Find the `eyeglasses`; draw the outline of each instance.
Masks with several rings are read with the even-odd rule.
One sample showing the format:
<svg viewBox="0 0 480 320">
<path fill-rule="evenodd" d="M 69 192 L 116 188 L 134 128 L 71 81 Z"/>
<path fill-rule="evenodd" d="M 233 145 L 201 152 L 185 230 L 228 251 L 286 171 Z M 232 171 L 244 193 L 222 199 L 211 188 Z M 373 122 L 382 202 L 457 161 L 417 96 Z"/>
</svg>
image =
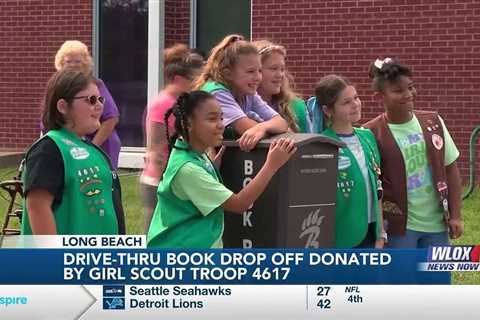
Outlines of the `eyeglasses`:
<svg viewBox="0 0 480 320">
<path fill-rule="evenodd" d="M 71 98 L 73 99 L 85 99 L 85 101 L 90 103 L 93 107 L 94 106 L 99 102 L 103 105 L 105 101 L 105 97 L 101 96 L 89 95 L 91 96 L 81 96 Z"/>
</svg>

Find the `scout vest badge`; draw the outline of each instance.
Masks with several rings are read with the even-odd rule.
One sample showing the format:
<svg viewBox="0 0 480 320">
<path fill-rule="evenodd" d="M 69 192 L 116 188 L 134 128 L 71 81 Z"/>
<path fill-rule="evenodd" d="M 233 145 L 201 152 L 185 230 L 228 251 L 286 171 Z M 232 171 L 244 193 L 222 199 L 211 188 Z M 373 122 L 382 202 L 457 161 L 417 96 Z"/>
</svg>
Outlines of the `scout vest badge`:
<svg viewBox="0 0 480 320">
<path fill-rule="evenodd" d="M 371 159 L 372 157 L 371 161 L 373 168 L 378 178 L 381 174 L 381 169 L 379 165 L 378 165 L 376 160 L 374 156 L 374 154 L 371 150 L 370 155 L 371 153 Z"/>
<path fill-rule="evenodd" d="M 349 157 L 345 156 L 339 156 L 338 159 L 338 169 L 339 171 L 348 169 L 351 165 L 351 161 Z"/>
<path fill-rule="evenodd" d="M 438 129 L 439 127 L 439 125 L 435 123 L 431 120 L 429 120 L 431 119 L 427 120 L 427 131 L 433 131 Z"/>
<path fill-rule="evenodd" d="M 342 193 L 345 198 L 349 198 L 352 190 L 354 187 L 354 181 L 350 179 L 347 172 L 342 171 L 342 172 L 337 173 L 339 174 L 339 180 L 337 183 L 337 187 Z"/>
<path fill-rule="evenodd" d="M 448 202 L 448 187 L 446 182 L 445 181 L 441 181 L 437 183 L 437 190 L 440 196 L 441 205 L 442 205 L 444 211 L 447 212 L 449 211 Z"/>
<path fill-rule="evenodd" d="M 433 134 L 432 137 L 432 142 L 434 146 L 437 150 L 441 150 L 443 148 L 444 142 L 442 137 L 437 134 Z"/>
<path fill-rule="evenodd" d="M 378 165 L 371 147 L 372 146 L 368 145 L 370 149 L 371 160 L 371 164 L 376 175 L 376 179 L 377 185 L 376 184 L 377 194 L 377 199 L 382 199 L 383 197 L 383 189 L 382 182 L 380 178 L 381 173 L 381 169 L 379 165 Z"/>
<path fill-rule="evenodd" d="M 89 157 L 89 153 L 85 148 L 81 147 L 73 147 L 70 149 L 70 153 L 73 159 L 80 160 L 81 160 L 85 159 Z"/>
</svg>

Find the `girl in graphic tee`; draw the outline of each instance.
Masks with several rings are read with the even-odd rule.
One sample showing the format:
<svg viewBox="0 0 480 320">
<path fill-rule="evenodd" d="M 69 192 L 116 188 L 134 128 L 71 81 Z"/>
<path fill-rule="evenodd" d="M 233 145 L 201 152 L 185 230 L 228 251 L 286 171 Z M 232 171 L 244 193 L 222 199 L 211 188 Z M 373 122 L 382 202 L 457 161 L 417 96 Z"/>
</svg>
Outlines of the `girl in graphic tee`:
<svg viewBox="0 0 480 320">
<path fill-rule="evenodd" d="M 385 112 L 366 124 L 374 133 L 382 156 L 382 178 L 384 190 L 383 210 L 389 237 L 389 248 L 423 248 L 432 245 L 443 245 L 449 243 L 448 228 L 452 239 L 458 238 L 463 232 L 463 223 L 461 213 L 461 185 L 459 173 L 456 163 L 459 153 L 443 121 L 436 112 L 413 110 L 417 93 L 410 68 L 391 58 L 377 59 L 370 67 L 370 75 L 377 100 L 384 106 Z"/>
</svg>

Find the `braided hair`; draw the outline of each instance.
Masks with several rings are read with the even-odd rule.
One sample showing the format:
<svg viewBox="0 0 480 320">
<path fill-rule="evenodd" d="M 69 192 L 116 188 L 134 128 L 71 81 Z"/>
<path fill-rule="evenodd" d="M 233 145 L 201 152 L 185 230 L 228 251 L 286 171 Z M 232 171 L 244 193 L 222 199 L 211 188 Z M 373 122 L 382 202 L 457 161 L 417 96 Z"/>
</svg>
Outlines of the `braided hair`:
<svg viewBox="0 0 480 320">
<path fill-rule="evenodd" d="M 372 85 L 373 90 L 380 92 L 384 91 L 385 83 L 395 83 L 401 76 L 412 77 L 412 71 L 406 66 L 402 64 L 397 60 L 390 58 L 386 58 L 383 60 L 378 59 L 369 65 L 369 77 L 373 80 Z"/>
<path fill-rule="evenodd" d="M 169 152 L 174 148 L 179 148 L 175 146 L 176 139 L 180 136 L 188 143 L 190 139 L 188 129 L 190 120 L 193 116 L 194 110 L 206 100 L 215 98 L 211 94 L 204 91 L 193 91 L 189 93 L 184 93 L 179 96 L 174 106 L 165 113 L 164 119 L 166 126 L 166 133 Z M 175 121 L 174 125 L 175 133 L 171 134 L 169 130 L 168 121 L 171 115 L 175 116 Z"/>
</svg>

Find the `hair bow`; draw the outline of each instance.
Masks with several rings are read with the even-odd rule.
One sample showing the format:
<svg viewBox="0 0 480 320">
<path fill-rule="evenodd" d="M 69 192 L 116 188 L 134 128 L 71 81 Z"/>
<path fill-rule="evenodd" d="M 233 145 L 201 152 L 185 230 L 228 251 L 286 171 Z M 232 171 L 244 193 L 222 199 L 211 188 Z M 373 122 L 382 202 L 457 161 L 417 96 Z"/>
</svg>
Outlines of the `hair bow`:
<svg viewBox="0 0 480 320">
<path fill-rule="evenodd" d="M 379 69 L 382 69 L 383 65 L 386 64 L 390 63 L 394 60 L 392 58 L 388 58 L 388 57 L 383 60 L 377 59 L 376 60 L 374 63 L 375 67 Z"/>
</svg>

